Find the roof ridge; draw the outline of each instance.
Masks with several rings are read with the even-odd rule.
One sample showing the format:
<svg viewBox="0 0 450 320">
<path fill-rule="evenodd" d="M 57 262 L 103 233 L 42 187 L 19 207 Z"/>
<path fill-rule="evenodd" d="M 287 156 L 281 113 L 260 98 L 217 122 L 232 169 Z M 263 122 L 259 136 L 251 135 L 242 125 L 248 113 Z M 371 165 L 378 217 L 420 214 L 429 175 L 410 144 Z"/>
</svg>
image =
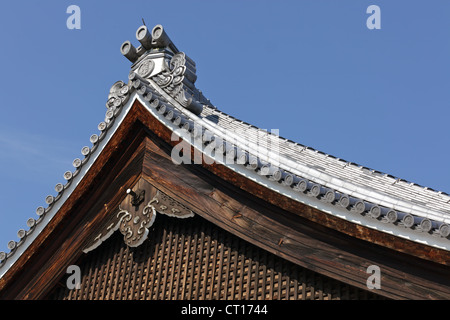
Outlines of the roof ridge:
<svg viewBox="0 0 450 320">
<path fill-rule="evenodd" d="M 396 180 L 400 181 L 404 181 L 410 184 L 421 187 L 423 190 L 427 190 L 450 197 L 450 194 L 442 190 L 437 190 L 432 188 L 428 186 L 424 186 L 412 181 L 393 175 L 389 173 L 377 170 L 373 168 L 364 166 L 360 164 L 337 157 L 333 155 L 317 149 L 313 148 L 314 147 L 304 145 L 298 142 L 292 140 L 283 136 L 278 135 L 278 138 L 292 144 L 292 145 L 304 147 L 304 149 L 310 150 L 320 154 L 325 157 L 329 157 L 334 159 L 338 161 L 345 162 L 347 167 L 349 165 L 354 165 L 361 168 L 365 168 L 369 170 L 373 173 L 378 173 L 387 176 L 392 177 Z M 248 123 L 231 115 L 217 108 L 213 109 L 237 121 L 247 124 Z M 276 136 L 271 131 L 267 131 L 268 134 Z M 450 201 L 450 199 L 446 201 Z M 259 128 L 260 127 L 254 127 Z"/>
</svg>

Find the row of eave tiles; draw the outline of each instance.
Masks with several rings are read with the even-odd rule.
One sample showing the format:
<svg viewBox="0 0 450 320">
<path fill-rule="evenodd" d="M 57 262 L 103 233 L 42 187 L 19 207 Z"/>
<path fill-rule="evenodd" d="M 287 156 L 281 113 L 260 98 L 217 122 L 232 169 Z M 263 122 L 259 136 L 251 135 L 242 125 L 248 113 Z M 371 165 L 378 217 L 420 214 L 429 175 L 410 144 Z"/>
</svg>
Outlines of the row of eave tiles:
<svg viewBox="0 0 450 320">
<path fill-rule="evenodd" d="M 289 159 L 295 162 L 304 164 L 309 167 L 336 177 L 341 180 L 364 186 L 365 189 L 371 189 L 414 204 L 440 212 L 450 215 L 450 195 L 444 192 L 421 186 L 379 171 L 374 170 L 333 156 L 284 138 L 279 137 L 278 146 L 280 151 L 280 155 Z M 271 133 L 237 119 L 214 108 L 206 107 L 202 114 L 203 117 L 210 118 L 220 126 L 230 130 L 239 131 L 240 135 L 245 135 L 247 140 L 252 140 L 262 146 L 270 139 L 260 139 L 255 137 L 260 137 L 265 134 L 272 135 Z"/>
<path fill-rule="evenodd" d="M 280 153 L 283 156 L 316 169 L 335 175 L 342 179 L 354 182 L 397 197 L 422 204 L 441 212 L 450 213 L 450 195 L 443 192 L 424 187 L 329 155 L 287 139 L 277 136 Z M 47 207 L 40 206 L 36 209 L 37 219 L 29 218 L 26 223 L 29 230 L 20 229 L 17 234 L 20 241 L 12 240 L 8 242 L 9 253 L 0 252 L 0 268 L 4 265 L 6 261 L 20 247 L 53 207 L 81 170 L 81 167 L 89 161 L 91 155 L 96 149 L 114 123 L 115 119 L 121 111 L 125 101 L 120 104 L 107 109 L 105 120 L 98 125 L 99 134 L 93 134 L 90 138 L 93 147 L 82 147 L 81 154 L 85 157 L 82 159 L 78 158 L 73 161 L 74 171 L 68 171 L 64 172 L 65 185 L 59 183 L 55 186 L 56 196 L 48 195 L 45 200 Z M 324 192 L 333 192 L 335 196 L 331 204 L 341 206 L 345 203 L 345 208 L 356 213 L 367 215 L 387 223 L 394 223 L 402 227 L 408 227 L 424 233 L 419 224 L 425 219 L 397 212 L 397 221 L 388 221 L 385 216 L 390 208 L 382 208 L 381 216 L 374 216 L 370 214 L 370 209 L 377 205 L 365 202 L 364 211 L 356 210 L 356 204 L 361 201 L 327 188 L 293 175 L 303 184 L 299 189 L 296 184 L 290 186 L 300 193 L 316 197 L 327 202 Z M 258 139 L 257 143 L 264 148 L 264 141 L 274 141 L 267 139 L 259 139 L 263 134 L 271 135 L 271 133 L 237 119 L 211 106 L 205 105 L 200 117 L 208 119 L 217 125 L 228 130 L 239 130 L 240 133 L 244 133 L 249 140 Z M 135 89 L 140 93 L 144 93 L 143 97 L 161 115 L 172 121 L 181 113 L 149 86 L 142 81 L 133 80 L 128 84 L 130 88 L 128 95 Z M 203 139 L 205 145 L 214 140 L 214 136 L 206 134 L 204 128 L 201 133 L 193 131 L 195 119 L 190 119 L 184 114 L 184 122 L 180 123 L 179 127 L 189 127 L 192 134 Z M 430 221 L 432 227 L 427 231 L 437 236 L 448 238 L 450 234 L 450 227 L 445 223 Z M 247 162 L 241 165 L 260 173 L 263 166 L 271 166 L 267 162 L 261 161 L 252 164 L 248 163 L 252 155 L 243 150 L 246 155 Z M 320 187 L 321 193 L 317 194 L 310 191 L 314 187 Z M 274 181 L 273 174 L 265 175 L 269 180 Z M 413 218 L 411 223 L 406 223 L 405 217 Z M 285 184 L 282 179 L 276 182 Z M 190 126 L 186 126 L 186 122 L 190 123 Z"/>
</svg>

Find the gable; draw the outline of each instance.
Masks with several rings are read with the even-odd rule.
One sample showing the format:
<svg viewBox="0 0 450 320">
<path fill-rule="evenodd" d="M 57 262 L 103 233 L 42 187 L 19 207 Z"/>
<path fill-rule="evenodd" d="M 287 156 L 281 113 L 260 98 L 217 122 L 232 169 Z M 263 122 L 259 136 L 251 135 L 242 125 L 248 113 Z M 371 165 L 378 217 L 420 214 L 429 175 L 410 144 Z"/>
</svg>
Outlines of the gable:
<svg viewBox="0 0 450 320">
<path fill-rule="evenodd" d="M 253 141 L 260 129 L 235 119 L 216 109 L 195 86 L 195 63 L 166 40 L 164 48 L 142 43 L 145 53 L 129 55 L 133 63 L 128 85 L 119 80 L 112 87 L 108 96 L 105 120 L 98 125 L 99 133 L 91 136 L 92 147 L 83 148 L 83 159 L 74 159 L 75 172 L 66 172 L 67 184 L 59 189 L 57 197 L 48 196 L 47 208 L 39 207 L 39 218 L 32 223 L 29 231 L 19 243 L 13 243 L 10 254 L 3 254 L 1 259 L 0 298 L 36 299 L 48 296 L 69 266 L 103 248 L 110 238 L 120 234 L 128 248 L 138 248 L 152 237 L 151 229 L 161 216 L 188 220 L 197 216 L 253 245 L 296 265 L 362 290 L 367 290 L 368 267 L 375 265 L 383 270 L 383 288 L 376 293 L 391 298 L 449 298 L 448 266 L 449 262 L 446 214 L 438 210 L 443 201 L 433 201 L 434 210 L 404 202 L 410 192 L 406 187 L 401 195 L 392 188 L 383 191 L 354 180 L 338 186 L 346 174 L 348 180 L 361 169 L 349 164 L 329 176 L 335 163 L 304 147 L 300 157 L 295 152 L 297 144 L 261 132 L 269 140 Z M 283 140 L 281 156 L 275 156 L 271 139 Z M 174 163 L 174 149 L 179 154 L 197 162 Z M 250 142 L 238 135 L 241 131 L 249 134 Z M 131 47 L 127 44 L 122 50 L 126 56 Z"/>
</svg>

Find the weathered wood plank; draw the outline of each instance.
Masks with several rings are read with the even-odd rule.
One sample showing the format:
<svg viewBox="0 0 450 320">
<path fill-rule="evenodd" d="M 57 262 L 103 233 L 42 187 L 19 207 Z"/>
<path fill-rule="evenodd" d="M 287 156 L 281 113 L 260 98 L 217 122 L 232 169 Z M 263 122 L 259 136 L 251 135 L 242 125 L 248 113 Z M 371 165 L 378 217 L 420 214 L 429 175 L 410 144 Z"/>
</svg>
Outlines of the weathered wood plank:
<svg viewBox="0 0 450 320">
<path fill-rule="evenodd" d="M 393 237 L 364 227 L 360 227 L 281 196 L 217 164 L 201 166 L 175 166 L 170 159 L 170 131 L 156 121 L 137 101 L 104 151 L 58 214 L 30 246 L 27 251 L 0 281 L 0 296 L 27 299 L 43 297 L 51 287 L 64 273 L 67 265 L 79 258 L 81 249 L 125 197 L 124 191 L 142 177 L 204 218 L 254 244 L 289 260 L 329 276 L 364 288 L 366 276 L 363 269 L 370 264 L 378 264 L 383 270 L 384 294 L 389 297 L 404 298 L 433 298 L 448 297 L 448 268 L 404 255 L 370 244 L 371 242 L 424 258 L 436 259 L 440 263 L 448 263 L 448 253 L 409 241 L 395 242 Z M 221 247 L 220 259 L 230 258 L 231 251 L 224 252 Z M 182 293 L 183 297 L 191 297 L 193 288 L 189 287 Z M 159 276 L 155 267 L 151 276 Z M 157 297 L 159 293 L 150 293 L 150 297 Z M 118 270 L 112 266 L 112 270 L 117 274 Z M 264 286 L 259 288 L 264 295 Z M 370 241 L 365 242 L 351 237 Z M 196 256 L 195 247 L 192 255 Z"/>
<path fill-rule="evenodd" d="M 152 168 L 151 172 L 144 171 L 144 176 L 154 183 L 158 183 L 160 188 L 199 214 L 230 231 L 279 255 L 316 271 L 360 287 L 365 288 L 365 282 L 368 276 L 363 266 L 386 263 L 367 254 L 360 256 L 364 250 L 357 251 L 354 247 L 344 244 L 351 239 L 334 235 L 334 239 L 327 242 L 317 240 L 324 239 L 324 235 L 312 228 L 310 224 L 298 217 L 293 218 L 278 208 L 272 206 L 273 213 L 265 207 L 259 207 L 257 201 L 251 202 L 247 199 L 239 198 L 240 202 L 235 200 L 239 190 L 229 191 L 229 186 L 225 188 L 215 183 L 214 187 L 196 178 L 191 177 L 192 173 L 183 166 L 174 167 L 169 165 L 169 160 L 160 153 L 146 156 L 146 168 Z M 391 283 L 396 287 L 406 280 L 397 270 L 386 266 L 384 272 L 386 290 L 395 289 L 390 287 Z M 419 285 L 407 287 L 410 292 L 404 295 L 413 295 L 416 291 L 416 298 L 422 297 L 427 288 L 429 282 L 424 282 L 420 286 L 420 278 L 415 278 Z M 436 295 L 447 294 L 445 284 L 440 290 L 436 288 Z M 349 252 L 356 251 L 358 255 L 338 250 L 339 246 L 346 246 Z M 306 237 L 300 232 L 307 232 L 315 237 Z M 258 207 L 258 211 L 253 209 L 248 206 Z M 361 265 L 362 256 L 364 260 L 365 265 Z M 223 192 L 228 190 L 228 195 Z M 314 226 L 319 229 L 324 227 Z M 299 259 L 300 254 L 303 258 Z"/>
<path fill-rule="evenodd" d="M 400 242 L 395 236 L 362 226 L 347 221 L 312 208 L 287 197 L 280 196 L 277 192 L 268 189 L 263 186 L 240 175 L 226 167 L 217 163 L 209 164 L 203 163 L 202 166 L 215 175 L 213 179 L 217 177 L 222 178 L 247 193 L 255 196 L 262 200 L 270 203 L 287 211 L 348 235 L 415 256 L 445 264 L 450 266 L 450 253 L 440 249 L 422 245 L 418 243 L 404 239 Z M 167 143 L 159 143 L 157 147 L 169 154 L 170 154 L 170 148 L 178 143 L 171 140 L 171 131 L 157 121 L 154 121 L 152 116 L 144 111 L 141 115 L 140 120 L 149 128 L 151 128 L 153 134 Z M 194 157 L 194 150 L 192 147 L 190 156 Z"/>
</svg>

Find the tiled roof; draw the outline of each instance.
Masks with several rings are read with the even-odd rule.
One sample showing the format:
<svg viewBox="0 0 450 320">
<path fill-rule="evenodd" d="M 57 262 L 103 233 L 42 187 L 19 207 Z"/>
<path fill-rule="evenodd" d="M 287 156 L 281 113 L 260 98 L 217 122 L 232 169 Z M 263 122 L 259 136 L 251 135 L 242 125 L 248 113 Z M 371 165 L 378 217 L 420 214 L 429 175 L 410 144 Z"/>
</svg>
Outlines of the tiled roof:
<svg viewBox="0 0 450 320">
<path fill-rule="evenodd" d="M 342 181 L 341 191 L 350 195 L 358 194 L 357 186 L 364 188 L 359 193 L 363 193 L 366 200 L 392 206 L 393 208 L 410 213 L 419 212 L 421 216 L 439 219 L 446 222 L 450 222 L 450 195 L 441 191 L 437 191 L 367 167 L 341 159 L 295 142 L 277 136 L 273 137 L 278 140 L 279 155 L 294 162 L 303 164 L 324 174 L 321 180 L 316 173 L 315 182 L 325 185 L 331 185 L 329 180 L 331 176 Z M 242 135 L 246 135 L 248 140 L 256 142 L 264 148 L 270 148 L 267 143 L 271 139 L 261 137 L 265 135 L 273 135 L 273 133 L 263 131 L 256 127 L 251 126 L 215 108 L 205 106 L 201 115 L 202 117 L 215 119 L 215 124 L 228 130 L 237 131 Z M 381 200 L 371 196 L 371 192 L 392 198 L 396 205 L 391 202 Z M 337 189 L 337 185 L 332 186 Z"/>
<path fill-rule="evenodd" d="M 49 221 L 45 217 L 56 213 L 60 202 L 65 200 L 101 151 L 102 146 L 114 133 L 115 128 L 121 123 L 117 119 L 124 116 L 122 110 L 130 108 L 134 99 L 139 99 L 156 118 L 174 131 L 178 131 L 198 149 L 206 152 L 207 146 L 213 146 L 210 156 L 239 173 L 284 195 L 354 222 L 427 244 L 450 250 L 449 236 L 450 232 L 450 196 L 444 192 L 436 191 L 360 165 L 340 159 L 258 128 L 231 116 L 213 106 L 194 85 L 196 78 L 195 63 L 175 47 L 160 26 L 156 26 L 151 34 L 147 29 L 139 33 L 142 45 L 136 50 L 129 41 L 124 43 L 121 51 L 133 63 L 127 84 L 121 81 L 115 83 L 108 94 L 106 118 L 98 126 L 99 133 L 93 134 L 90 139 L 91 146 L 82 147 L 81 156 L 73 161 L 74 171 L 64 173 L 66 184 L 56 184 L 56 196 L 50 195 L 45 199 L 46 207 L 39 206 L 36 211 L 37 217 L 28 219 L 26 223 L 28 230 L 23 229 L 18 232 L 19 241 L 8 242 L 9 253 L 0 251 L 0 277 L 8 265 L 7 261 L 22 247 L 28 245 L 27 238 Z M 157 39 L 152 42 L 151 37 L 155 34 L 165 39 Z M 145 40 L 144 34 L 149 35 L 150 41 Z M 233 152 L 234 156 L 226 158 Z"/>
</svg>

